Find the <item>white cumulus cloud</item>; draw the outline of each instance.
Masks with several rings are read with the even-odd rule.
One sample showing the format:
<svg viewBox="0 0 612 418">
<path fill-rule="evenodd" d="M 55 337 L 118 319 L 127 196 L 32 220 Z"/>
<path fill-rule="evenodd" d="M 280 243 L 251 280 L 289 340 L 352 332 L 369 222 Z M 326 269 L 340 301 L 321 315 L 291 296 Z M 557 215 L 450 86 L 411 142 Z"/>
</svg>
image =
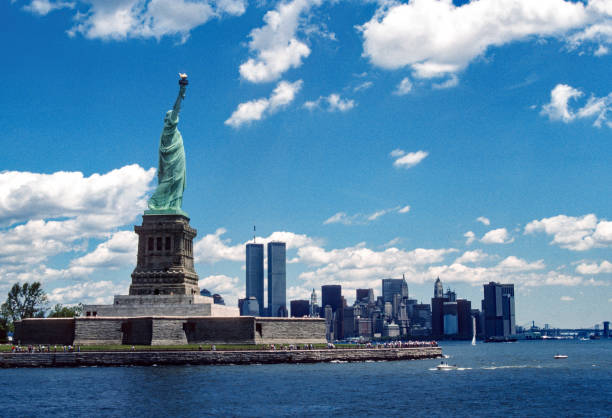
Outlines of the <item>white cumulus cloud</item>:
<svg viewBox="0 0 612 418">
<path fill-rule="evenodd" d="M 378 210 L 369 214 L 357 213 L 349 216 L 346 212 L 339 212 L 324 221 L 324 224 L 331 224 L 338 223 L 346 225 L 363 225 L 373 221 L 385 215 L 392 213 L 404 214 L 410 212 L 410 204 L 402 207 L 398 206 L 391 208 Z"/>
<path fill-rule="evenodd" d="M 489 226 L 490 224 L 490 220 L 487 218 L 483 216 L 481 216 L 476 219 L 476 220 L 484 225 Z"/>
<path fill-rule="evenodd" d="M 52 11 L 65 8 L 72 9 L 76 6 L 74 2 L 55 1 L 45 0 L 33 0 L 22 8 L 25 10 L 31 12 L 40 16 L 46 15 Z"/>
<path fill-rule="evenodd" d="M 404 77 L 398 85 L 394 93 L 398 95 L 405 95 L 411 92 L 413 87 L 413 85 L 409 77 Z"/>
<path fill-rule="evenodd" d="M 407 213 L 409 212 L 411 208 L 410 205 L 407 205 L 403 207 L 398 210 L 398 213 Z"/>
<path fill-rule="evenodd" d="M 0 173 L 0 223 L 7 227 L 0 231 L 0 240 L 4 243 L 0 248 L 0 263 L 24 265 L 42 262 L 51 256 L 66 252 L 83 250 L 88 238 L 103 238 L 108 236 L 116 229 L 134 220 L 146 207 L 146 196 L 155 173 L 155 169 L 145 170 L 137 165 L 131 165 L 102 174 L 93 174 L 87 178 L 81 172 L 60 172 L 48 174 L 8 171 Z"/>
<path fill-rule="evenodd" d="M 584 95 L 582 91 L 565 84 L 558 84 L 551 92 L 551 101 L 542 107 L 541 114 L 547 116 L 552 120 L 559 120 L 568 123 L 577 119 L 594 119 L 593 126 L 600 127 L 604 124 L 612 128 L 612 122 L 609 121 L 608 115 L 612 108 L 612 93 L 602 97 L 591 95 L 583 105 L 575 109 L 571 109 L 570 101 L 576 100 Z"/>
<path fill-rule="evenodd" d="M 104 281 L 79 283 L 63 287 L 58 287 L 47 293 L 48 299 L 51 303 L 72 304 L 82 303 L 89 304 L 108 304 L 113 302 L 113 296 L 116 294 L 127 294 L 128 287 L 128 283 L 120 284 L 116 284 L 110 281 Z"/>
<path fill-rule="evenodd" d="M 596 263 L 589 263 L 583 262 L 579 264 L 576 268 L 576 272 L 580 274 L 587 275 L 595 275 L 605 273 L 612 273 L 612 265 L 609 261 L 604 260 L 600 264 Z"/>
<path fill-rule="evenodd" d="M 476 237 L 473 231 L 467 231 L 464 235 L 464 236 L 466 239 L 466 245 L 469 245 L 473 243 L 476 239 Z"/>
<path fill-rule="evenodd" d="M 66 8 L 75 10 L 72 17 L 73 25 L 67 31 L 70 36 L 80 34 L 90 39 L 121 40 L 129 38 L 160 38 L 166 36 L 180 36 L 183 41 L 187 39 L 192 30 L 214 18 L 221 18 L 226 15 L 242 15 L 246 9 L 246 0 L 88 0 L 76 0 L 71 2 L 46 0 L 31 0 L 23 9 L 38 15 L 45 15 L 56 10 Z"/>
<path fill-rule="evenodd" d="M 345 112 L 355 107 L 356 105 L 355 101 L 351 99 L 342 98 L 339 94 L 333 93 L 328 96 L 321 96 L 316 100 L 312 101 L 308 101 L 304 103 L 304 107 L 310 110 L 322 108 L 330 112 L 338 111 Z"/>
<path fill-rule="evenodd" d="M 230 261 L 244 261 L 246 256 L 246 245 L 249 241 L 233 245 L 229 239 L 223 238 L 227 231 L 223 228 L 219 228 L 212 234 L 208 234 L 194 243 L 194 255 L 196 263 L 201 263 L 212 264 L 223 260 Z M 276 231 L 266 237 L 256 237 L 257 243 L 267 244 L 268 242 L 277 241 L 285 242 L 288 251 L 294 249 L 316 244 L 320 241 L 303 234 L 298 234 L 286 231 Z"/>
<path fill-rule="evenodd" d="M 72 261 L 70 266 L 77 266 L 89 268 L 105 268 L 114 269 L 131 266 L 135 265 L 138 245 L 138 237 L 133 231 L 118 231 L 112 235 L 110 239 L 98 245 L 95 250 L 87 254 Z"/>
<path fill-rule="evenodd" d="M 239 104 L 237 108 L 225 122 L 224 124 L 237 128 L 245 124 L 263 119 L 266 115 L 271 114 L 286 106 L 292 102 L 302 86 L 302 79 L 291 83 L 282 80 L 276 87 L 269 98 L 262 98 Z"/>
<path fill-rule="evenodd" d="M 295 0 L 279 3 L 275 10 L 268 11 L 263 18 L 265 25 L 259 28 L 253 29 L 250 34 L 249 48 L 254 56 L 240 65 L 240 73 L 243 78 L 254 83 L 273 81 L 280 78 L 282 74 L 291 68 L 300 67 L 303 59 L 309 56 L 311 50 L 304 41 L 298 39 L 297 35 L 301 22 L 301 17 L 312 8 L 321 4 L 321 0 Z"/>
<path fill-rule="evenodd" d="M 473 1 L 457 6 L 450 0 L 411 0 L 405 3 L 393 2 L 383 2 L 371 20 L 360 26 L 363 37 L 363 55 L 373 64 L 381 68 L 396 69 L 408 66 L 412 69 L 413 77 L 420 78 L 448 77 L 447 81 L 437 87 L 449 87 L 458 83 L 455 74 L 492 48 L 518 41 L 552 37 L 564 39 L 573 49 L 587 42 L 607 45 L 612 41 L 609 3 L 604 0 L 592 0 L 587 3 L 561 0 L 489 0 Z"/>
<path fill-rule="evenodd" d="M 460 257 L 456 259 L 454 263 L 464 264 L 467 263 L 478 263 L 489 258 L 489 255 L 485 253 L 482 250 L 478 249 L 477 250 L 469 251 L 464 252 Z"/>
<path fill-rule="evenodd" d="M 553 236 L 551 244 L 575 251 L 584 251 L 599 247 L 604 247 L 612 245 L 612 222 L 598 219 L 593 213 L 579 217 L 575 217 L 563 215 L 531 221 L 525 226 L 524 233 L 529 234 L 540 232 Z"/>
<path fill-rule="evenodd" d="M 397 157 L 393 163 L 394 166 L 400 168 L 409 168 L 413 167 L 418 164 L 430 154 L 428 152 L 420 150 L 419 151 L 406 153 L 402 150 L 394 150 L 391 154 L 392 157 Z"/>
<path fill-rule="evenodd" d="M 506 228 L 499 228 L 487 232 L 480 241 L 486 244 L 507 244 L 513 242 L 514 238 L 510 237 L 508 232 Z"/>
</svg>

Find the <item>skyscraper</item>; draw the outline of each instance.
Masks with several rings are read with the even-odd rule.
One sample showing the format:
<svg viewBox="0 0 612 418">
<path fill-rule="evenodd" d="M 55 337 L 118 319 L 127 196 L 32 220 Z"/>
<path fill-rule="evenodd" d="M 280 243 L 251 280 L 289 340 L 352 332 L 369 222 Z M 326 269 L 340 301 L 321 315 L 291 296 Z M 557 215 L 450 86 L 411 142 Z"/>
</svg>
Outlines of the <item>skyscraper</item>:
<svg viewBox="0 0 612 418">
<path fill-rule="evenodd" d="M 504 335 L 512 335 L 516 334 L 515 317 L 514 287 L 514 284 L 502 284 L 503 315 L 504 317 Z"/>
<path fill-rule="evenodd" d="M 473 325 L 471 303 L 469 300 L 463 299 L 457 299 L 456 303 L 457 303 L 458 330 L 459 338 L 467 339 L 472 337 L 473 329 Z"/>
<path fill-rule="evenodd" d="M 246 298 L 255 297 L 258 303 L 259 315 L 263 317 L 264 297 L 263 255 L 264 248 L 262 244 L 253 244 L 246 244 Z"/>
<path fill-rule="evenodd" d="M 382 286 L 383 302 L 393 302 L 393 294 L 399 294 L 401 298 L 408 297 L 408 286 L 404 278 L 400 279 L 382 279 Z"/>
<path fill-rule="evenodd" d="M 439 277 L 438 277 L 435 282 L 434 287 L 434 298 L 440 298 L 444 297 L 443 294 L 443 287 Z"/>
<path fill-rule="evenodd" d="M 310 303 L 310 317 L 319 317 L 319 308 L 317 298 L 317 296 L 314 287 L 311 294 Z"/>
<path fill-rule="evenodd" d="M 329 305 L 334 313 L 339 309 L 342 308 L 342 304 L 341 285 L 324 285 L 321 287 L 322 293 L 322 309 Z"/>
<path fill-rule="evenodd" d="M 287 317 L 286 294 L 286 244 L 283 242 L 269 242 L 267 247 L 268 263 L 268 312 L 270 317 Z"/>
<path fill-rule="evenodd" d="M 291 317 L 296 317 L 300 318 L 309 316 L 310 310 L 310 304 L 308 300 L 291 300 L 290 303 L 291 313 Z"/>
<path fill-rule="evenodd" d="M 431 300 L 432 317 L 431 321 L 432 331 L 432 335 L 438 337 L 444 335 L 444 303 L 449 301 L 448 297 L 444 296 L 442 283 L 439 278 L 437 278 L 434 285 L 434 296 Z"/>
<path fill-rule="evenodd" d="M 507 337 L 515 333 L 515 318 L 514 295 L 514 284 L 502 284 L 491 282 L 484 285 L 484 299 L 483 303 L 485 324 L 485 335 L 487 338 L 492 337 Z"/>
<path fill-rule="evenodd" d="M 375 300 L 374 295 L 373 289 L 356 289 L 356 301 L 364 303 L 374 303 Z"/>
</svg>

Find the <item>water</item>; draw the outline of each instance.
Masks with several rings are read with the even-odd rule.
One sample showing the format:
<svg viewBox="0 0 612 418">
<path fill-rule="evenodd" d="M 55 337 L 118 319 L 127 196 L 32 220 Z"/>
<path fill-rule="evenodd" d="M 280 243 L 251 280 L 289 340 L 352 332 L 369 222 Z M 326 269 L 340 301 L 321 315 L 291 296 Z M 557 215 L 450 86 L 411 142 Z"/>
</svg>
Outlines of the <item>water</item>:
<svg viewBox="0 0 612 418">
<path fill-rule="evenodd" d="M 468 342 L 443 343 L 444 353 L 450 355 L 446 362 L 460 366 L 458 371 L 435 371 L 440 360 L 292 365 L 129 367 L 107 368 L 37 369 L 0 369 L 0 416 L 206 416 L 428 416 L 591 416 L 608 417 L 612 415 L 612 340 L 595 341 L 541 341 L 472 345 Z M 567 360 L 552 359 L 556 353 L 569 355 Z"/>
</svg>

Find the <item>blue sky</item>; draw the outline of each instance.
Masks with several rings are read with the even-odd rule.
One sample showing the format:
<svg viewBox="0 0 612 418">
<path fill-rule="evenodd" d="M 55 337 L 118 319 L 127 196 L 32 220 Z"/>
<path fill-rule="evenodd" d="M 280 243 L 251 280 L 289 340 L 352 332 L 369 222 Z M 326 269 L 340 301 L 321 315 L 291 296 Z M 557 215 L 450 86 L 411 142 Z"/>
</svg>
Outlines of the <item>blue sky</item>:
<svg viewBox="0 0 612 418">
<path fill-rule="evenodd" d="M 611 77 L 612 1 L 510 0 L 467 2 L 416 0 L 400 2 L 299 0 L 283 1 L 91 0 L 85 1 L 17 0 L 0 2 L 3 60 L 0 70 L 0 116 L 3 152 L 0 159 L 0 293 L 16 281 L 41 280 L 53 303 L 110 302 L 114 293 L 126 293 L 135 261 L 136 237 L 132 232 L 155 185 L 158 143 L 164 115 L 176 98 L 178 71 L 189 73 L 190 82 L 179 123 L 187 153 L 187 187 L 183 203 L 198 234 L 194 251 L 202 286 L 222 294 L 230 304 L 244 294 L 244 247 L 255 223 L 260 242 L 279 238 L 288 242 L 288 299 L 304 298 L 322 284 L 340 283 L 350 303 L 357 287 L 372 287 L 380 295 L 380 278 L 406 276 L 412 296 L 425 301 L 431 299 L 435 277 L 479 308 L 483 283 L 491 280 L 516 283 L 517 322 L 585 327 L 612 318 L 612 213 L 610 157 L 612 153 Z"/>
</svg>

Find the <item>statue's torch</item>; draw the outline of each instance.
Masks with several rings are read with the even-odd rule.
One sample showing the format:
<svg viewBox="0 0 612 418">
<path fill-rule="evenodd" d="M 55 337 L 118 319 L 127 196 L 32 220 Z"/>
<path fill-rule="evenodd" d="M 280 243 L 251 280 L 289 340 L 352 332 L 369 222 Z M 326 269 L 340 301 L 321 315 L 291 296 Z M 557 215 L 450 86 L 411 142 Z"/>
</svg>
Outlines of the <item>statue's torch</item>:
<svg viewBox="0 0 612 418">
<path fill-rule="evenodd" d="M 179 73 L 180 78 L 179 81 L 179 85 L 184 86 L 188 85 L 188 83 L 187 74 L 183 73 Z"/>
</svg>

